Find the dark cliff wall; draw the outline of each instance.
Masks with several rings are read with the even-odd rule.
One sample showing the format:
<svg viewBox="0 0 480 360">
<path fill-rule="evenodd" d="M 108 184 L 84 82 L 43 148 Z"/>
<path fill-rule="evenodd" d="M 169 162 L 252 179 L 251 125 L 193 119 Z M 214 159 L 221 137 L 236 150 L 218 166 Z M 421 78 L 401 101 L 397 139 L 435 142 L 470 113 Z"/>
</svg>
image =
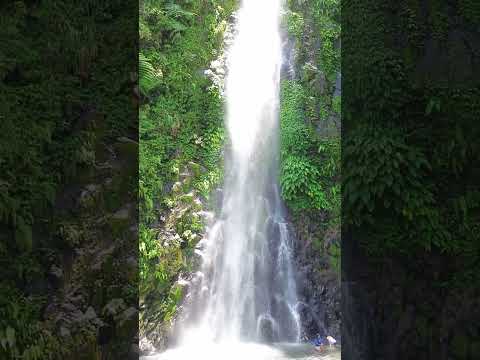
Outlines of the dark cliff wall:
<svg viewBox="0 0 480 360">
<path fill-rule="evenodd" d="M 343 1 L 342 6 L 342 69 L 343 73 L 342 142 L 342 227 L 342 321 L 343 359 L 475 359 L 480 357 L 478 266 L 479 262 L 479 181 L 478 115 L 480 110 L 479 91 L 479 4 L 472 1 Z"/>
<path fill-rule="evenodd" d="M 138 303 L 137 299 L 138 253 L 137 236 L 138 136 L 137 97 L 134 90 L 137 82 L 137 3 L 115 1 L 26 1 L 2 2 L 0 6 L 1 41 L 0 58 L 0 339 L 0 359 L 48 359 L 137 358 Z"/>
<path fill-rule="evenodd" d="M 284 19 L 286 32 L 285 63 L 281 92 L 281 176 L 282 194 L 288 208 L 297 239 L 296 262 L 299 273 L 298 285 L 302 304 L 301 313 L 304 340 L 309 340 L 319 334 L 323 336 L 332 335 L 339 343 L 341 339 L 340 290 L 339 274 L 340 262 L 340 195 L 339 191 L 340 159 L 340 107 L 341 101 L 340 76 L 340 5 L 338 1 L 325 2 L 314 0 L 304 1 L 289 1 Z"/>
</svg>

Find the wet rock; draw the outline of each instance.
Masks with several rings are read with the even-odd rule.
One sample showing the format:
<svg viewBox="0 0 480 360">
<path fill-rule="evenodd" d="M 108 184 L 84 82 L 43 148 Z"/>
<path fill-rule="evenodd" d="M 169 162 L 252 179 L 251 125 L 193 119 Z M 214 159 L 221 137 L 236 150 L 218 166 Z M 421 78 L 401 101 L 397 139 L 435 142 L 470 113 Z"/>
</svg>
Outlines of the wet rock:
<svg viewBox="0 0 480 360">
<path fill-rule="evenodd" d="M 307 82 L 310 82 L 314 80 L 316 76 L 319 71 L 317 67 L 313 64 L 309 62 L 308 62 L 302 67 L 304 78 Z"/>
<path fill-rule="evenodd" d="M 138 148 L 139 144 L 135 140 L 125 137 L 119 137 L 118 139 L 117 137 L 117 142 L 115 145 L 116 150 L 120 153 L 118 157 L 125 158 L 121 156 L 123 155 L 127 157 L 134 156 L 136 160 L 137 159 L 138 153 Z"/>
<path fill-rule="evenodd" d="M 261 341 L 267 343 L 273 343 L 274 341 L 274 333 L 273 326 L 272 322 L 268 319 L 262 319 L 260 322 L 259 329 Z"/>
<path fill-rule="evenodd" d="M 103 308 L 102 313 L 107 316 L 115 316 L 127 307 L 126 306 L 124 300 L 120 298 L 117 298 L 113 299 Z"/>
<path fill-rule="evenodd" d="M 62 303 L 62 308 L 67 311 L 72 312 L 76 311 L 77 309 L 73 304 L 69 303 L 64 303 L 63 305 Z"/>
<path fill-rule="evenodd" d="M 81 208 L 86 209 L 92 207 L 98 202 L 100 193 L 100 186 L 96 184 L 88 184 L 81 192 L 78 201 L 78 203 Z"/>
<path fill-rule="evenodd" d="M 147 355 L 155 351 L 155 348 L 151 342 L 151 341 L 144 337 L 140 339 L 139 343 L 139 347 L 140 355 Z"/>
<path fill-rule="evenodd" d="M 52 275 L 56 280 L 60 280 L 62 279 L 64 274 L 63 275 L 63 270 L 57 266 L 56 265 L 52 265 L 49 272 L 49 275 Z"/>
<path fill-rule="evenodd" d="M 125 268 L 125 275 L 129 282 L 134 282 L 137 280 L 138 274 L 138 263 L 136 258 L 134 257 L 128 257 L 125 262 L 126 267 Z"/>
<path fill-rule="evenodd" d="M 173 193 L 177 193 L 177 194 L 181 192 L 182 190 L 182 182 L 179 181 L 174 183 L 171 189 Z"/>
<path fill-rule="evenodd" d="M 207 169 L 203 166 L 192 161 L 191 160 L 188 164 L 188 167 L 192 170 L 193 174 L 193 176 L 197 177 L 207 172 Z"/>
<path fill-rule="evenodd" d="M 71 333 L 69 329 L 63 326 L 60 329 L 59 333 L 61 337 L 65 338 L 67 337 L 71 337 Z"/>
<path fill-rule="evenodd" d="M 339 232 L 331 231 L 326 231 L 317 225 L 319 216 L 315 215 L 309 216 L 308 214 L 293 220 L 297 241 L 295 261 L 298 272 L 297 281 L 299 292 L 299 299 L 304 305 L 301 309 L 300 314 L 303 328 L 302 339 L 309 340 L 313 338 L 319 333 L 323 336 L 331 335 L 341 344 L 341 320 L 340 305 L 341 295 L 339 275 L 333 267 L 331 258 L 328 252 L 329 246 L 335 243 L 339 243 Z M 313 241 L 319 238 L 324 239 L 322 248 L 314 248 Z"/>
<path fill-rule="evenodd" d="M 84 318 L 88 321 L 93 320 L 98 317 L 97 316 L 93 307 L 89 307 L 86 312 L 85 311 Z"/>
<path fill-rule="evenodd" d="M 115 317 L 114 319 L 116 326 L 116 332 L 117 336 L 121 336 L 123 338 L 127 338 L 137 333 L 138 331 L 138 315 L 139 313 L 137 309 L 130 307 Z"/>
<path fill-rule="evenodd" d="M 106 267 L 111 267 L 112 260 L 113 260 L 112 256 L 116 249 L 115 245 L 112 245 L 107 248 L 97 252 L 96 256 L 95 257 L 90 266 L 90 267 L 94 272 L 98 272 Z"/>
<path fill-rule="evenodd" d="M 110 218 L 108 222 L 114 236 L 118 236 L 120 234 L 124 232 L 128 229 L 131 219 L 131 207 L 132 206 L 128 205 L 116 211 Z"/>
<path fill-rule="evenodd" d="M 117 212 L 112 215 L 112 219 L 119 220 L 127 220 L 129 217 L 129 209 L 125 208 L 118 210 Z"/>
</svg>

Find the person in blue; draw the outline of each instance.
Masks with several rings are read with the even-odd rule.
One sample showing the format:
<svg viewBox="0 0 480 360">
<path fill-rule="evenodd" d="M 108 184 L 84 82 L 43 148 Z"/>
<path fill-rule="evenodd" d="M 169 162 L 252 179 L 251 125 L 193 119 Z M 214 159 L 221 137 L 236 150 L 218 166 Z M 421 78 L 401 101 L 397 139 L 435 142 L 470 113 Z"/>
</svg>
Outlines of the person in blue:
<svg viewBox="0 0 480 360">
<path fill-rule="evenodd" d="M 327 343 L 327 340 L 319 334 L 318 334 L 316 338 L 312 340 L 311 341 L 312 345 L 314 345 L 317 351 L 323 352 L 325 348 L 324 348 Z"/>
</svg>

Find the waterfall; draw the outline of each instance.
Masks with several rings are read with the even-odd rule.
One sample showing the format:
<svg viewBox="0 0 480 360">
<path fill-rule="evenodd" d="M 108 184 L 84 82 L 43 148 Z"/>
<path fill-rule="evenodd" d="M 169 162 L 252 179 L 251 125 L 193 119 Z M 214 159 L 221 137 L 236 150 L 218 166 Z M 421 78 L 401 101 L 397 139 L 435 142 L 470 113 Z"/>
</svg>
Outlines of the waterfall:
<svg viewBox="0 0 480 360">
<path fill-rule="evenodd" d="M 177 332 L 176 347 L 161 354 L 143 358 L 168 360 L 193 358 L 218 360 L 229 359 L 271 360 L 293 358 L 312 359 L 312 346 L 299 344 L 301 331 L 300 317 L 297 311 L 297 292 L 293 259 L 293 239 L 278 188 L 280 74 L 282 63 L 282 51 L 280 30 L 281 0 L 244 0 L 237 14 L 236 33 L 227 55 L 227 75 L 225 83 L 226 109 L 225 124 L 229 134 L 225 150 L 225 175 L 221 208 L 208 227 L 206 235 L 197 245 L 195 252 L 201 257 L 201 266 L 190 282 L 190 288 L 185 300 L 180 327 Z M 284 343 L 291 347 L 280 348 Z M 272 346 L 259 343 L 277 344 Z"/>
<path fill-rule="evenodd" d="M 296 308 L 297 300 L 294 270 L 292 264 L 292 238 L 286 222 L 277 184 L 279 91 L 282 56 L 280 28 L 281 0 L 244 0 L 238 14 L 237 31 L 227 59 L 228 71 L 226 81 L 226 122 L 230 143 L 227 149 L 223 203 L 220 215 L 210 228 L 205 239 L 200 242 L 197 249 L 203 260 L 201 269 L 194 281 L 184 334 L 184 339 L 187 343 L 193 337 L 207 341 L 236 340 L 259 341 L 298 341 L 300 336 L 300 323 Z"/>
</svg>

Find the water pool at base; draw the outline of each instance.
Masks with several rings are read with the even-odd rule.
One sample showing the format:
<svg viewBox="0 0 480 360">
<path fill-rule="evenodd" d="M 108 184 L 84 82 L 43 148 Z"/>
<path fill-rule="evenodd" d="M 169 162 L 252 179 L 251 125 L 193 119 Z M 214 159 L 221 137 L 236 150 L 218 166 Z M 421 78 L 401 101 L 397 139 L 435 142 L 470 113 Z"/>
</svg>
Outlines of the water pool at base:
<svg viewBox="0 0 480 360">
<path fill-rule="evenodd" d="M 340 348 L 336 347 L 326 347 L 324 352 L 320 353 L 312 345 L 306 344 L 297 344 L 281 343 L 270 346 L 261 344 L 251 343 L 223 343 L 221 344 L 206 344 L 193 346 L 174 348 L 162 353 L 141 357 L 140 360 L 188 360 L 192 359 L 201 360 L 284 360 L 288 359 L 307 360 L 341 360 L 341 355 Z"/>
</svg>

